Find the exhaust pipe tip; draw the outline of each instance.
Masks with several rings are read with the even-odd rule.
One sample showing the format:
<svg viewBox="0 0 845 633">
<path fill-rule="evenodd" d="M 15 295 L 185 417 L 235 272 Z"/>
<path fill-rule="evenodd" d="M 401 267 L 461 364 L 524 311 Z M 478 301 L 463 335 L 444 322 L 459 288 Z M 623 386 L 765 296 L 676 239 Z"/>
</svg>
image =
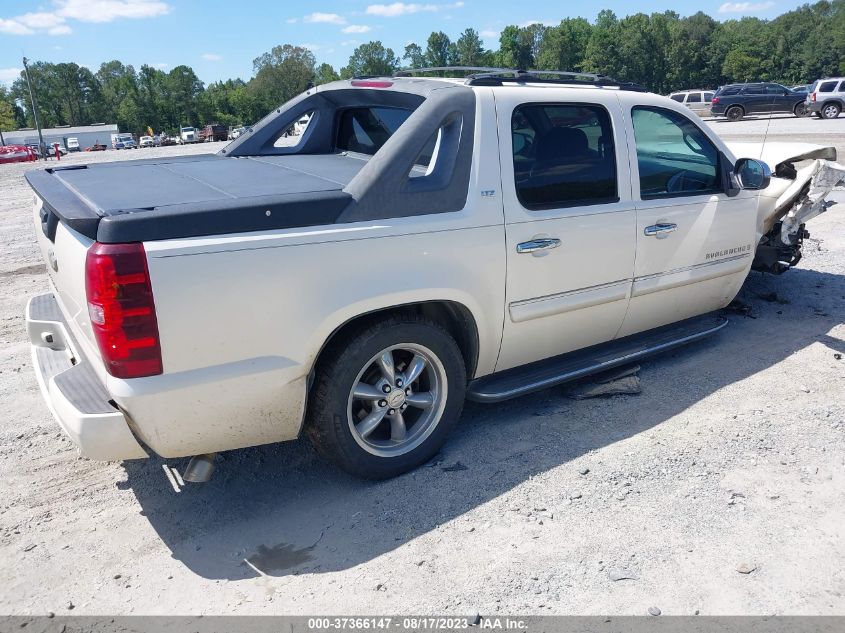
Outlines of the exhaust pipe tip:
<svg viewBox="0 0 845 633">
<path fill-rule="evenodd" d="M 210 480 L 214 471 L 215 466 L 214 462 L 216 457 L 216 453 L 210 453 L 193 456 L 190 461 L 183 475 L 183 480 L 188 482 L 197 483 L 204 483 Z"/>
</svg>

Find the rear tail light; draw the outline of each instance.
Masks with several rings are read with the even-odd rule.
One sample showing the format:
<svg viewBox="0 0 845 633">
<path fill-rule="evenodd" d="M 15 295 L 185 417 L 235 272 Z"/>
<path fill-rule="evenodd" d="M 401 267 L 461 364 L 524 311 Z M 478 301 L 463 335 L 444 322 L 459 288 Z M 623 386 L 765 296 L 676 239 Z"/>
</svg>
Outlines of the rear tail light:
<svg viewBox="0 0 845 633">
<path fill-rule="evenodd" d="M 812 92 L 814 93 L 811 93 L 811 100 L 814 102 L 816 102 L 817 97 L 816 92 Z"/>
<path fill-rule="evenodd" d="M 720 97 L 713 97 L 712 102 L 711 100 L 711 105 L 715 105 L 719 103 L 720 101 Z"/>
<path fill-rule="evenodd" d="M 116 378 L 132 378 L 162 374 L 161 350 L 154 303 L 145 251 L 141 243 L 111 244 L 95 243 L 88 251 L 86 262 L 86 292 L 91 325 L 107 371 Z"/>
</svg>

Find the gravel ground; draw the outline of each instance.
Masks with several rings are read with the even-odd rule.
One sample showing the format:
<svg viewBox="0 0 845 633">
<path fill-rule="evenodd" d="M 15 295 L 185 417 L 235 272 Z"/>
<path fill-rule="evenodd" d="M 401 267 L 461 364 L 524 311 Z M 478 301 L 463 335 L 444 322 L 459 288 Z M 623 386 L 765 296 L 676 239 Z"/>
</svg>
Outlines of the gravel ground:
<svg viewBox="0 0 845 633">
<path fill-rule="evenodd" d="M 712 339 L 641 365 L 642 394 L 573 401 L 560 388 L 495 406 L 468 405 L 457 431 L 436 462 L 389 482 L 371 483 L 354 480 L 319 461 L 305 441 L 227 453 L 212 482 L 175 491 L 164 475 L 162 459 L 107 465 L 79 459 L 44 406 L 32 372 L 22 315 L 27 297 L 48 288 L 31 229 L 30 194 L 21 174 L 40 165 L 0 166 L 0 412 L 0 612 L 16 614 L 202 614 L 415 613 L 644 614 L 653 606 L 668 614 L 845 614 L 845 335 L 845 215 L 839 207 L 812 222 L 804 261 L 782 278 L 752 274 L 741 296 L 751 307 L 753 318 L 734 314 L 729 327 Z M 845 121 L 774 119 L 770 129 L 804 141 L 816 133 L 843 145 Z M 208 151 L 214 145 L 73 156 L 67 162 L 111 160 Z M 758 120 L 711 126 L 750 140 L 762 132 Z M 168 463 L 182 470 L 185 460 Z"/>
</svg>

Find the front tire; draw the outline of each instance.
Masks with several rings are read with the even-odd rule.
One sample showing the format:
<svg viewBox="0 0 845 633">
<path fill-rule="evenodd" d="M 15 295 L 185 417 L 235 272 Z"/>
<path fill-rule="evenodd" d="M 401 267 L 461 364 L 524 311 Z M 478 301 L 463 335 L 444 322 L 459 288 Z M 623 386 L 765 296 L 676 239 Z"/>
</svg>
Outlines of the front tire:
<svg viewBox="0 0 845 633">
<path fill-rule="evenodd" d="M 737 106 L 732 106 L 727 109 L 725 115 L 727 120 L 733 122 L 738 121 L 742 119 L 744 115 L 744 111 L 741 107 Z"/>
<path fill-rule="evenodd" d="M 371 479 L 385 479 L 407 472 L 426 462 L 439 451 L 461 414 L 466 391 L 466 369 L 460 349 L 448 332 L 436 323 L 416 314 L 399 314 L 359 329 L 328 347 L 321 356 L 309 399 L 306 433 L 320 454 L 355 476 Z"/>
<path fill-rule="evenodd" d="M 824 105 L 821 110 L 821 115 L 823 119 L 834 119 L 838 117 L 841 111 L 841 107 L 836 103 L 830 103 Z"/>
</svg>

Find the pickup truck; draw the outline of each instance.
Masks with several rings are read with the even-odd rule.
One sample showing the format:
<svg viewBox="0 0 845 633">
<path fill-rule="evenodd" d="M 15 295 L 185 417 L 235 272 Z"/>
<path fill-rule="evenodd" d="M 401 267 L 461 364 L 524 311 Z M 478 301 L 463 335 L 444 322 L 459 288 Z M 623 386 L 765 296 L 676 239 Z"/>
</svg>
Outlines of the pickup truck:
<svg viewBox="0 0 845 633">
<path fill-rule="evenodd" d="M 205 126 L 199 135 L 201 140 L 204 142 L 223 141 L 228 140 L 228 130 L 227 126 L 218 124 L 211 124 Z"/>
<path fill-rule="evenodd" d="M 824 196 L 845 172 L 833 163 L 835 149 L 799 144 L 728 146 L 682 104 L 603 77 L 480 71 L 465 79 L 401 76 L 345 80 L 312 88 L 280 107 L 216 154 L 58 167 L 28 172 L 37 240 L 47 266 L 52 292 L 30 299 L 26 316 L 38 380 L 49 408 L 84 456 L 100 460 L 193 457 L 184 476 L 192 481 L 206 480 L 218 451 L 309 437 L 320 453 L 358 477 L 387 478 L 414 468 L 435 455 L 460 417 L 465 398 L 490 403 L 535 392 L 709 336 L 727 323 L 717 312 L 734 298 L 752 267 L 781 273 L 799 259 L 805 220 L 827 209 Z M 306 115 L 310 122 L 301 137 L 284 138 L 285 131 Z"/>
</svg>

